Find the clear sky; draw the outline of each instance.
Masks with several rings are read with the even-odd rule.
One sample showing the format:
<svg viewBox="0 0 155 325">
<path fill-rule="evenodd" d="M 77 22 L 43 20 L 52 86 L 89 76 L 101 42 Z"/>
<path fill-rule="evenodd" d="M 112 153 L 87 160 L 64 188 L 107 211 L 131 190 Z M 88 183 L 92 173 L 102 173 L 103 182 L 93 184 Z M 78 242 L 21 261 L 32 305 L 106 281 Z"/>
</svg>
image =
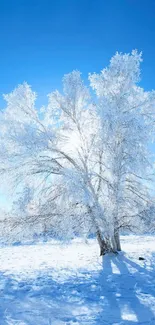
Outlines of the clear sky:
<svg viewBox="0 0 155 325">
<path fill-rule="evenodd" d="M 0 0 L 0 71 L 0 94 L 9 92 L 18 84 L 26 81 L 32 85 L 34 90 L 39 93 L 39 100 L 41 104 L 44 100 L 45 94 L 56 88 L 60 88 L 62 75 L 78 68 L 86 79 L 88 72 L 99 71 L 108 64 L 110 57 L 117 51 L 128 52 L 136 48 L 140 51 L 143 51 L 144 62 L 142 66 L 143 70 L 143 78 L 142 85 L 149 89 L 155 88 L 155 0 Z"/>
<path fill-rule="evenodd" d="M 86 79 L 88 72 L 98 72 L 107 65 L 111 57 L 117 51 L 128 52 L 136 48 L 143 53 L 144 61 L 142 65 L 142 85 L 147 89 L 151 89 L 155 88 L 155 0 L 0 0 L 0 95 L 11 91 L 17 84 L 27 81 L 38 92 L 39 96 L 38 104 L 43 104 L 45 99 L 45 95 L 54 89 L 61 87 L 61 79 L 63 75 L 75 69 L 80 69 Z M 4 198 L 0 195 L 0 202 L 4 203 Z M 0 98 L 0 106 L 5 105 Z"/>
</svg>

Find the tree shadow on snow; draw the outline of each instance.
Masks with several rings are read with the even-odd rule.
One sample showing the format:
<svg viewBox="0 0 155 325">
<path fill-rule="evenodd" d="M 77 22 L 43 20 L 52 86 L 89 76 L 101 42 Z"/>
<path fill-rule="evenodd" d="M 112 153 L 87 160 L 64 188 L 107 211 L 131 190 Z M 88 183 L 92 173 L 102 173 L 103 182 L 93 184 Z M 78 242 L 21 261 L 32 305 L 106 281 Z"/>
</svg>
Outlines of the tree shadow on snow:
<svg viewBox="0 0 155 325">
<path fill-rule="evenodd" d="M 67 280 L 62 281 L 62 277 L 55 279 L 52 276 L 52 271 L 48 270 L 48 274 L 42 271 L 35 277 L 22 280 L 6 274 L 0 273 L 0 325 L 74 325 L 102 325 L 124 325 L 147 324 L 151 325 L 155 324 L 155 316 L 149 305 L 150 295 L 155 298 L 155 288 L 150 284 L 153 279 L 153 272 L 150 272 L 143 267 L 129 259 L 122 253 L 118 255 L 108 255 L 103 257 L 103 267 L 101 271 L 92 272 L 85 270 L 79 270 L 76 275 L 68 277 Z"/>
<path fill-rule="evenodd" d="M 127 324 L 132 325 L 138 323 L 138 324 L 147 323 L 152 325 L 155 324 L 155 315 L 148 304 L 150 296 L 155 297 L 155 288 L 150 287 L 150 280 L 152 279 L 153 273 L 148 271 L 143 267 L 134 262 L 126 257 L 123 253 L 119 253 L 121 254 L 115 255 L 111 254 L 103 257 L 103 270 L 100 276 L 100 281 L 104 298 L 107 302 L 107 309 L 103 305 L 103 310 L 100 316 L 100 322 L 102 319 L 107 321 L 105 314 L 108 312 L 110 320 L 112 320 L 115 325 L 115 323 L 123 325 Z M 155 300 L 154 302 L 154 311 L 155 309 Z"/>
</svg>

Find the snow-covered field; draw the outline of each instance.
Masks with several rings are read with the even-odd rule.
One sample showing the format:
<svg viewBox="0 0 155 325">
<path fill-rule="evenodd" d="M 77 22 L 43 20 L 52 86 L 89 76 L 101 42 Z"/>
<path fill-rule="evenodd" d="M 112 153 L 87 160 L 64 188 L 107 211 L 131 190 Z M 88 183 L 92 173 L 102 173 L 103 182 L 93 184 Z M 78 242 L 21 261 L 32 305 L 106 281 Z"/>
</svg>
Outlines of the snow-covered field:
<svg viewBox="0 0 155 325">
<path fill-rule="evenodd" d="M 88 243 L 78 240 L 73 241 L 69 244 L 64 246 L 60 243 L 55 241 L 48 243 L 41 243 L 36 245 L 7 247 L 0 248 L 0 325 L 115 325 L 131 325 L 136 324 L 155 325 L 155 237 L 123 236 L 122 243 L 123 252 L 118 255 L 105 256 L 103 259 L 98 256 L 99 252 L 97 244 L 95 240 L 89 240 Z M 138 261 L 139 256 L 145 257 L 145 261 Z"/>
</svg>

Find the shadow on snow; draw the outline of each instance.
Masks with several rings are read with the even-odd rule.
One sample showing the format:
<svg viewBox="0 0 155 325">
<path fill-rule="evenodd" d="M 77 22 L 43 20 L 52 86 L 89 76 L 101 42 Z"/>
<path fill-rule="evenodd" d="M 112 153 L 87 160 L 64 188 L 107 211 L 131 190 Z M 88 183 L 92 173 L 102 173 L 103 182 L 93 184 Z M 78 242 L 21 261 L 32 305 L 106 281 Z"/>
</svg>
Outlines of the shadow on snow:
<svg viewBox="0 0 155 325">
<path fill-rule="evenodd" d="M 148 304 L 155 295 L 155 286 L 153 286 L 154 277 L 155 273 L 147 271 L 145 268 L 130 260 L 122 253 L 116 256 L 112 255 L 104 256 L 103 261 L 103 269 L 99 272 L 91 272 L 84 270 L 80 270 L 80 275 L 74 276 L 63 282 L 56 281 L 48 274 L 42 273 L 34 279 L 30 278 L 24 281 L 18 280 L 12 276 L 0 273 L 0 325 L 89 325 L 123 325 L 148 324 L 152 325 L 155 324 L 155 316 L 153 312 L 153 306 Z"/>
</svg>

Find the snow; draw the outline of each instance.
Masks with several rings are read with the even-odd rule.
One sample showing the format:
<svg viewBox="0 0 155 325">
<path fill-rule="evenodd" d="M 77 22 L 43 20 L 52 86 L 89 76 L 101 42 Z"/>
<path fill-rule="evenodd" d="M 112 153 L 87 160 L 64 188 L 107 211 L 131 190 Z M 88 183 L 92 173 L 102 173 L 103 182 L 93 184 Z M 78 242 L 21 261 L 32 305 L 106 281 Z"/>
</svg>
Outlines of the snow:
<svg viewBox="0 0 155 325">
<path fill-rule="evenodd" d="M 79 239 L 65 245 L 57 241 L 52 240 L 51 242 L 32 245 L 14 246 L 0 248 L 0 325 L 115 325 L 133 325 L 137 324 L 150 325 L 155 325 L 155 237 L 151 236 L 122 236 L 122 245 L 123 251 L 118 255 L 110 255 L 103 258 L 99 257 L 99 250 L 96 241 L 93 239 L 88 240 L 87 243 Z M 145 257 L 145 261 L 139 261 L 139 256 Z"/>
</svg>

